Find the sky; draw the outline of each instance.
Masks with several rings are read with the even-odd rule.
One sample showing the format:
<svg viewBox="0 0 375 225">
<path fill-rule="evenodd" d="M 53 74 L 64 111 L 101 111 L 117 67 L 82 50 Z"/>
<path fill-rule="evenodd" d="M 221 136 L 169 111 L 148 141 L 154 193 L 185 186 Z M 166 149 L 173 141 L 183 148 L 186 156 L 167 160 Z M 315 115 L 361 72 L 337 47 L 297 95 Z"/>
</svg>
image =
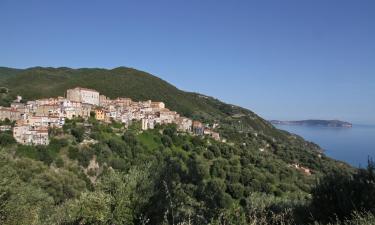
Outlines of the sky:
<svg viewBox="0 0 375 225">
<path fill-rule="evenodd" d="M 339 119 L 357 123 L 375 123 L 375 0 L 369 0 L 282 0 L 261 0 L 257 1 L 245 0 L 154 0 L 150 1 L 104 0 L 0 0 L 0 66 L 23 68 L 38 66 L 53 66 L 114 68 L 120 66 L 132 67 L 149 72 L 184 90 L 198 92 L 215 97 L 223 101 L 248 108 L 267 119 L 293 120 L 304 119 Z"/>
</svg>

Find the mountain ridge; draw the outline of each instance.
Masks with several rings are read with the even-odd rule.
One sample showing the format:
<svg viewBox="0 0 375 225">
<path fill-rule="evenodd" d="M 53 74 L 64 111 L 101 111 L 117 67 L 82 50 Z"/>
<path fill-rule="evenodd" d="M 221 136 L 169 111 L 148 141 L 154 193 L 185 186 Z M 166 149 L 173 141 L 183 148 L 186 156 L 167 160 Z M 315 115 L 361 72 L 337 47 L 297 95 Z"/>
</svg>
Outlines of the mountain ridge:
<svg viewBox="0 0 375 225">
<path fill-rule="evenodd" d="M 268 121 L 272 124 L 279 125 L 294 125 L 313 126 L 317 126 L 336 127 L 342 127 L 349 128 L 353 126 L 352 123 L 344 121 L 338 120 L 326 120 L 318 119 L 320 120 L 314 119 L 310 119 L 306 120 L 294 120 L 288 121 L 274 120 L 270 120 Z"/>
</svg>

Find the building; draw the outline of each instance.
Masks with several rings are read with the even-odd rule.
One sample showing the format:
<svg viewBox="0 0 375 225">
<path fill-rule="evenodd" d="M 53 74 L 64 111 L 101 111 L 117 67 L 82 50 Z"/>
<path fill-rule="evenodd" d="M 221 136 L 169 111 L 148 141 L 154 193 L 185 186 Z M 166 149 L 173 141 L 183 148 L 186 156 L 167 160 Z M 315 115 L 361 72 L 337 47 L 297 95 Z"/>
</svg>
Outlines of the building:
<svg viewBox="0 0 375 225">
<path fill-rule="evenodd" d="M 162 102 L 151 102 L 151 108 L 158 109 L 164 109 L 165 108 L 165 104 Z"/>
<path fill-rule="evenodd" d="M 99 105 L 103 107 L 109 105 L 111 102 L 110 98 L 109 98 L 104 95 L 100 95 L 99 98 Z"/>
<path fill-rule="evenodd" d="M 86 118 L 90 117 L 90 114 L 92 110 L 93 106 L 89 104 L 82 104 L 82 106 L 78 109 L 80 109 L 79 114 L 80 117 Z"/>
<path fill-rule="evenodd" d="M 23 108 L 25 108 L 25 104 L 23 103 L 14 101 L 14 102 L 11 103 L 10 107 L 14 109 Z"/>
<path fill-rule="evenodd" d="M 177 112 L 173 111 L 170 111 L 169 109 L 162 109 L 157 113 L 156 114 L 160 119 L 162 124 L 168 124 L 173 123 L 177 120 L 176 119 L 180 117 L 180 116 Z"/>
<path fill-rule="evenodd" d="M 94 105 L 99 105 L 99 92 L 95 90 L 86 88 L 76 87 L 77 88 L 67 90 L 67 99 L 73 101 L 89 104 Z"/>
<path fill-rule="evenodd" d="M 100 121 L 104 121 L 105 120 L 106 112 L 102 109 L 96 109 L 95 112 L 95 119 Z"/>
<path fill-rule="evenodd" d="M 45 104 L 43 105 L 39 105 L 35 110 L 35 115 L 38 116 L 59 116 L 61 113 L 61 108 L 59 104 Z"/>
<path fill-rule="evenodd" d="M 122 107 L 128 107 L 133 103 L 132 99 L 128 98 L 117 98 L 111 102 L 114 104 Z"/>
<path fill-rule="evenodd" d="M 29 116 L 27 119 L 23 120 L 23 124 L 28 125 L 32 127 L 61 127 L 63 126 L 65 122 L 65 118 L 61 117 L 43 116 Z"/>
<path fill-rule="evenodd" d="M 204 127 L 202 123 L 198 121 L 193 121 L 192 126 L 192 130 L 194 134 L 199 135 L 203 135 L 204 133 L 205 128 Z"/>
<path fill-rule="evenodd" d="M 180 131 L 187 132 L 191 132 L 192 130 L 192 120 L 188 118 L 184 117 L 180 117 L 176 119 L 177 130 L 178 129 Z"/>
<path fill-rule="evenodd" d="M 59 103 L 59 98 L 44 98 L 46 99 L 41 99 L 35 100 L 36 104 L 36 105 L 40 106 L 47 105 L 55 105 Z"/>
<path fill-rule="evenodd" d="M 25 125 L 22 126 L 18 126 L 14 127 L 13 132 L 13 136 L 17 142 L 22 144 L 29 145 L 49 145 L 48 130 L 46 127 L 33 128 L 29 126 Z"/>
<path fill-rule="evenodd" d="M 21 118 L 21 113 L 17 110 L 13 108 L 5 107 L 0 107 L 0 120 L 3 120 L 8 119 L 12 121 L 13 121 L 17 120 Z"/>
<path fill-rule="evenodd" d="M 142 130 L 154 129 L 155 126 L 157 122 L 156 121 L 154 118 L 144 118 L 141 120 Z"/>
<path fill-rule="evenodd" d="M 151 100 L 134 102 L 129 98 L 117 98 L 113 100 L 103 95 L 100 95 L 98 91 L 80 87 L 67 90 L 66 98 L 62 97 L 38 99 L 34 101 L 29 101 L 25 104 L 20 102 L 20 98 L 12 103 L 10 108 L 0 107 L 0 119 L 8 119 L 17 121 L 16 126 L 13 130 L 15 138 L 19 143 L 26 144 L 48 144 L 48 127 L 62 127 L 66 119 L 72 119 L 76 117 L 89 118 L 94 111 L 96 120 L 104 122 L 118 121 L 123 123 L 126 128 L 134 121 L 141 122 L 143 130 L 154 129 L 156 124 L 176 124 L 179 132 L 192 132 L 197 135 L 208 135 L 217 140 L 221 140 L 219 134 L 214 132 L 199 121 L 193 121 L 188 118 L 180 116 L 176 111 L 172 111 L 165 107 L 164 102 L 152 102 Z M 2 129 L 9 129 L 7 126 Z"/>
<path fill-rule="evenodd" d="M 211 136 L 214 140 L 219 141 L 220 141 L 220 134 L 217 132 L 211 132 Z"/>
</svg>

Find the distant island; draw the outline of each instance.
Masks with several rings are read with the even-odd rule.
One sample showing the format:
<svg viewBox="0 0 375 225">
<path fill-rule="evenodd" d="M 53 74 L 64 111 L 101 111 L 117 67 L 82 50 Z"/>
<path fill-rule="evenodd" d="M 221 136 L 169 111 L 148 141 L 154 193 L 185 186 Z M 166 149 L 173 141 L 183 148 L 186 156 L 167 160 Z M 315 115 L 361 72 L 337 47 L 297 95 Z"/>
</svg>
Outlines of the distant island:
<svg viewBox="0 0 375 225">
<path fill-rule="evenodd" d="M 312 126 L 316 126 L 335 127 L 340 127 L 351 128 L 352 126 L 352 124 L 348 122 L 337 120 L 314 120 L 310 119 L 312 120 L 308 120 L 290 121 L 270 120 L 269 122 L 276 125 L 297 125 Z"/>
</svg>

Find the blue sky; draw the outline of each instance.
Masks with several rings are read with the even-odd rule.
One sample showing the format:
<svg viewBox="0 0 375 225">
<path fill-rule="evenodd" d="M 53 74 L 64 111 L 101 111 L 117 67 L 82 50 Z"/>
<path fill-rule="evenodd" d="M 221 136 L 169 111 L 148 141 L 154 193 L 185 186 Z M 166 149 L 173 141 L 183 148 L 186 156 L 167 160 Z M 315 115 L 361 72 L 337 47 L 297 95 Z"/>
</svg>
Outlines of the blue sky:
<svg viewBox="0 0 375 225">
<path fill-rule="evenodd" d="M 339 119 L 362 123 L 375 123 L 375 0 L 350 1 L 342 0 L 249 1 L 187 0 L 124 1 L 66 0 L 62 1 L 46 0 L 0 0 L 0 65 L 19 68 L 38 66 L 100 67 L 111 68 L 119 66 L 128 66 L 147 71 L 160 77 L 185 90 L 199 92 L 216 97 L 224 101 L 248 108 L 268 119 L 305 119 L 310 118 Z"/>
</svg>

